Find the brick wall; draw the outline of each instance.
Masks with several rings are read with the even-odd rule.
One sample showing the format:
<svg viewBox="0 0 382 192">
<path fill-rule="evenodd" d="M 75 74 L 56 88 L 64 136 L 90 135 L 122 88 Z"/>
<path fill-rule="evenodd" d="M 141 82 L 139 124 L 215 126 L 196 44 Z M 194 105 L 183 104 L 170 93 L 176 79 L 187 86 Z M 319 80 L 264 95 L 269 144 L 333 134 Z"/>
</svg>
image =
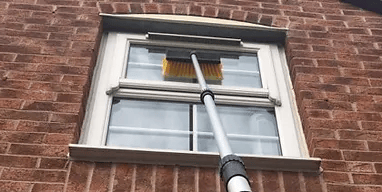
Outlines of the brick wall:
<svg viewBox="0 0 382 192">
<path fill-rule="evenodd" d="M 25 192 L 60 191 L 150 191 L 224 191 L 224 187 L 220 182 L 215 169 L 173 166 L 73 162 L 67 161 L 68 143 L 76 142 L 81 124 L 99 38 L 100 13 L 156 13 L 192 15 L 236 20 L 290 28 L 286 46 L 288 62 L 309 149 L 311 156 L 322 158 L 324 171 L 322 175 L 303 173 L 250 170 L 249 174 L 253 189 L 262 192 L 324 192 L 329 191 L 338 192 L 373 192 L 382 191 L 382 141 L 382 84 L 382 16 L 341 3 L 337 0 L 213 0 L 205 1 L 139 0 L 66 0 L 0 0 L 0 192 L 21 191 Z"/>
</svg>

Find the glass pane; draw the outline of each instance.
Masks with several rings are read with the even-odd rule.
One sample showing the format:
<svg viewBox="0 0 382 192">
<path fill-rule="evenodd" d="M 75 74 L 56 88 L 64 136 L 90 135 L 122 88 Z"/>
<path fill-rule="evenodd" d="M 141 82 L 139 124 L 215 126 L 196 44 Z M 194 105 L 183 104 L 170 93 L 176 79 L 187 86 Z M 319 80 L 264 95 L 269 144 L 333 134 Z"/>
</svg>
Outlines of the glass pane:
<svg viewBox="0 0 382 192">
<path fill-rule="evenodd" d="M 127 74 L 126 75 L 128 79 L 152 80 L 161 81 L 171 81 L 193 83 L 197 83 L 196 79 L 181 77 L 177 77 L 165 78 L 162 73 L 162 61 L 166 56 L 167 50 L 180 50 L 179 48 L 159 47 L 139 45 L 131 45 L 130 48 L 128 60 Z M 220 55 L 223 66 L 223 80 L 210 80 L 206 83 L 227 86 L 244 87 L 261 88 L 262 86 L 261 79 L 259 73 L 259 68 L 257 56 L 256 54 L 239 53 L 218 52 L 214 52 Z M 184 49 L 185 51 L 190 52 L 191 50 Z"/>
<path fill-rule="evenodd" d="M 264 136 L 278 136 L 276 119 L 274 112 L 272 108 L 248 107 L 238 107 L 218 106 L 217 109 L 221 119 L 222 123 L 227 134 L 259 135 Z M 198 130 L 202 132 L 212 132 L 212 128 L 210 122 L 206 109 L 203 105 L 197 105 L 197 122 Z"/>
<path fill-rule="evenodd" d="M 222 85 L 226 86 L 243 87 L 251 87 L 260 88 L 262 87 L 260 77 L 257 75 L 246 73 L 240 73 L 224 72 L 224 80 L 222 81 Z"/>
<path fill-rule="evenodd" d="M 189 108 L 187 104 L 172 103 L 166 102 L 140 101 L 134 100 L 114 99 L 114 102 L 112 106 L 110 121 L 109 125 L 112 126 L 133 127 L 161 129 L 188 130 Z"/>
<path fill-rule="evenodd" d="M 275 156 L 281 155 L 281 151 L 279 147 L 279 143 L 278 140 L 255 139 L 251 140 L 247 139 L 241 139 L 235 138 L 235 139 L 228 137 L 231 148 L 234 153 L 246 154 L 267 155 L 277 155 Z M 213 137 L 214 136 L 200 135 L 198 137 L 198 151 L 211 152 L 218 152 L 218 148 Z"/>
<path fill-rule="evenodd" d="M 107 145 L 119 146 L 138 147 L 158 149 L 188 149 L 189 143 L 189 138 L 188 134 L 189 128 L 189 105 L 186 104 L 163 102 L 128 100 L 115 98 L 112 106 L 108 132 Z M 173 130 L 172 132 L 166 130 Z"/>
<path fill-rule="evenodd" d="M 189 139 L 192 138 L 189 134 L 175 134 L 170 132 L 168 133 L 146 132 L 131 130 L 125 129 L 127 130 L 114 129 L 110 127 L 107 140 L 107 146 L 120 146 L 136 148 L 162 149 L 185 150 L 189 150 Z"/>
</svg>

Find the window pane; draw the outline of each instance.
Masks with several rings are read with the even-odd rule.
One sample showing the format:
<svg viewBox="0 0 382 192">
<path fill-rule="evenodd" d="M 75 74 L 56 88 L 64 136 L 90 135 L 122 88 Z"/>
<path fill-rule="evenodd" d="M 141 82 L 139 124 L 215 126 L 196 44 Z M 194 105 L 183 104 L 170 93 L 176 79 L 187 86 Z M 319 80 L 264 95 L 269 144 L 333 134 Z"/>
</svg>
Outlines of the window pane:
<svg viewBox="0 0 382 192">
<path fill-rule="evenodd" d="M 277 155 L 275 156 L 281 155 L 281 152 L 278 140 L 256 139 L 252 140 L 233 138 L 228 137 L 231 148 L 234 153 L 246 154 L 267 155 Z M 215 141 L 213 137 L 214 136 L 200 135 L 198 137 L 198 151 L 213 152 L 218 152 L 218 149 Z"/>
<path fill-rule="evenodd" d="M 114 99 L 114 102 L 112 106 L 110 121 L 109 126 L 136 127 L 141 128 L 164 129 L 183 130 L 187 131 L 189 128 L 189 105 L 185 104 L 165 102 L 143 101 L 120 99 Z"/>
<path fill-rule="evenodd" d="M 217 109 L 224 128 L 228 136 L 233 152 L 236 153 L 257 154 L 262 155 L 281 155 L 280 146 L 278 138 L 277 125 L 275 115 L 273 109 L 269 108 L 251 107 L 238 107 L 218 106 Z M 197 109 L 197 126 L 198 132 L 210 133 L 209 135 L 199 133 L 198 138 L 198 150 L 203 151 L 212 151 L 217 152 L 217 147 L 211 133 L 212 129 L 207 112 L 204 106 L 198 104 Z"/>
<path fill-rule="evenodd" d="M 177 77 L 165 78 L 162 73 L 162 61 L 166 56 L 166 50 L 180 50 L 179 48 L 159 47 L 139 45 L 131 45 L 129 53 L 127 71 L 126 75 L 128 79 L 152 80 L 161 81 L 172 81 L 193 83 L 197 83 L 196 79 Z M 215 52 L 220 54 L 221 58 L 221 62 L 223 65 L 223 80 L 210 80 L 206 83 L 215 84 L 226 86 L 245 87 L 260 88 L 262 87 L 257 56 L 256 54 L 241 53 Z M 192 50 L 183 49 L 189 52 Z"/>
<path fill-rule="evenodd" d="M 190 145 L 189 124 L 189 105 L 185 104 L 162 102 L 143 101 L 120 99 L 116 98 L 113 102 L 110 119 L 106 145 L 111 146 L 119 146 L 156 149 L 167 149 L 188 150 Z"/>
<path fill-rule="evenodd" d="M 238 107 L 218 106 L 217 109 L 223 125 L 227 134 L 239 134 L 250 135 L 273 136 L 278 136 L 276 118 L 273 109 L 269 108 L 251 107 Z M 211 132 L 212 129 L 207 112 L 203 105 L 198 105 L 197 108 L 198 130 L 204 132 Z"/>
<path fill-rule="evenodd" d="M 115 129 L 113 127 L 109 127 L 109 131 L 108 135 L 107 144 L 109 146 L 120 146 L 136 148 L 162 149 L 185 150 L 189 150 L 189 143 L 190 135 L 186 133 L 182 134 L 179 134 L 168 132 L 169 133 L 153 132 L 146 131 L 148 132 L 125 129 L 127 130 Z"/>
</svg>

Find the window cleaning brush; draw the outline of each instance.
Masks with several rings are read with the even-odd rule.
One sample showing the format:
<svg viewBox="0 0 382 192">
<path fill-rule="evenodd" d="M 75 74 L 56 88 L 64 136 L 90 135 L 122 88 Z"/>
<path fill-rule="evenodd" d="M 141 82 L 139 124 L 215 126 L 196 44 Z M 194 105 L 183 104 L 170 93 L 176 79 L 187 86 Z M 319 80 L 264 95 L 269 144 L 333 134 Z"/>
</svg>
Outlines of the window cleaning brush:
<svg viewBox="0 0 382 192">
<path fill-rule="evenodd" d="M 174 59 L 176 58 L 171 57 L 171 53 L 167 53 L 167 57 L 162 60 L 162 72 L 165 78 L 173 77 L 190 78 L 197 78 L 196 73 L 191 60 L 189 58 L 179 59 L 180 58 Z M 220 58 L 219 60 L 205 61 L 201 61 L 200 66 L 206 80 L 223 80 L 223 72 L 222 70 L 223 66 L 221 62 L 220 64 Z"/>
</svg>

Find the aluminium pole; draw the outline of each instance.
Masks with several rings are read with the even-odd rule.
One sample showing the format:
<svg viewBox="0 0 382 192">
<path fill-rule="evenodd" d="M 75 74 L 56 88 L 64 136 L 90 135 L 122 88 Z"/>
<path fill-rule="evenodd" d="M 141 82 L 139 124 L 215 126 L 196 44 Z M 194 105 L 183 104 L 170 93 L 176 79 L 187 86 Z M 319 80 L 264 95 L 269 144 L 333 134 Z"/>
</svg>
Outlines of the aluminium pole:
<svg viewBox="0 0 382 192">
<path fill-rule="evenodd" d="M 201 90 L 201 101 L 205 106 L 211 122 L 214 136 L 216 142 L 219 150 L 220 159 L 220 174 L 224 179 L 226 186 L 228 192 L 249 192 L 251 191 L 248 179 L 245 170 L 244 163 L 241 158 L 233 154 L 216 108 L 214 100 L 214 95 L 207 85 L 200 67 L 196 54 L 193 52 L 191 52 L 191 57 L 192 61 Z"/>
</svg>

